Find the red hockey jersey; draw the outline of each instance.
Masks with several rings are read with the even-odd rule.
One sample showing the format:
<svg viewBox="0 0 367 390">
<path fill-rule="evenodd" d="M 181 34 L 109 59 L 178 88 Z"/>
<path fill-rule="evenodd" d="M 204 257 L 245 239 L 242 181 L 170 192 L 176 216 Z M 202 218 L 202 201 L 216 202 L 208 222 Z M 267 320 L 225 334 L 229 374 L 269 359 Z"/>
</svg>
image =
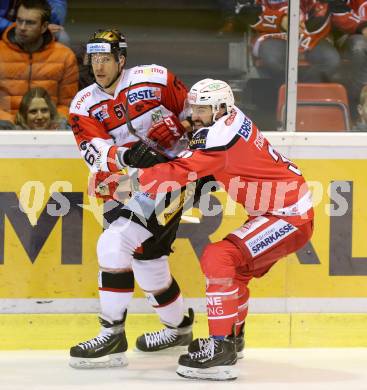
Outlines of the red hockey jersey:
<svg viewBox="0 0 367 390">
<path fill-rule="evenodd" d="M 363 1 L 357 0 L 352 0 L 354 4 L 341 3 L 337 6 L 315 0 L 301 0 L 300 8 L 300 28 L 299 47 L 301 52 L 309 50 L 315 47 L 321 39 L 325 39 L 334 28 L 349 34 L 356 33 L 361 26 L 360 14 L 356 11 L 361 7 L 359 12 L 363 12 L 363 5 L 357 3 L 364 3 Z M 287 33 L 281 30 L 281 25 L 282 19 L 288 12 L 288 1 L 264 0 L 258 0 L 258 3 L 262 4 L 263 11 L 259 18 L 258 22 L 251 26 L 261 35 L 254 41 L 253 51 L 254 55 L 258 56 L 259 47 L 262 41 L 268 38 L 287 39 Z"/>
<path fill-rule="evenodd" d="M 313 216 L 311 195 L 299 169 L 289 160 L 276 151 L 251 120 L 236 107 L 230 114 L 222 117 L 211 127 L 198 130 L 191 141 L 191 150 L 184 152 L 183 157 L 170 162 L 141 170 L 139 179 L 142 186 L 142 190 L 151 193 L 167 192 L 171 189 L 176 189 L 198 178 L 212 175 L 234 200 L 244 206 L 250 215 L 263 215 L 268 213 L 288 218 L 295 224 L 301 224 L 310 220 Z"/>
<path fill-rule="evenodd" d="M 348 0 L 347 2 L 348 4 L 363 22 L 367 20 L 367 1 L 365 0 Z"/>
</svg>

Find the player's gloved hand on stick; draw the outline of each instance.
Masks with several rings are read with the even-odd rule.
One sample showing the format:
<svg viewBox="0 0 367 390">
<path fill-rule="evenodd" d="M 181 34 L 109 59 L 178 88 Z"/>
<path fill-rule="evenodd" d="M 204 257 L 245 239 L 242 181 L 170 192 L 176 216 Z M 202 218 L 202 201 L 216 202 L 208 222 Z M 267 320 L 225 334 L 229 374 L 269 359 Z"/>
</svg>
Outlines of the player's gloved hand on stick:
<svg viewBox="0 0 367 390">
<path fill-rule="evenodd" d="M 168 149 L 172 147 L 177 140 L 185 133 L 185 129 L 179 120 L 175 115 L 163 117 L 159 122 L 155 123 L 147 134 L 148 138 L 153 140 L 163 147 Z"/>
<path fill-rule="evenodd" d="M 145 168 L 153 166 L 159 163 L 169 161 L 166 157 L 161 154 L 157 152 L 147 145 L 141 141 L 136 142 L 131 148 L 125 151 L 123 155 L 123 159 L 126 164 L 131 167 L 140 168 Z"/>
</svg>

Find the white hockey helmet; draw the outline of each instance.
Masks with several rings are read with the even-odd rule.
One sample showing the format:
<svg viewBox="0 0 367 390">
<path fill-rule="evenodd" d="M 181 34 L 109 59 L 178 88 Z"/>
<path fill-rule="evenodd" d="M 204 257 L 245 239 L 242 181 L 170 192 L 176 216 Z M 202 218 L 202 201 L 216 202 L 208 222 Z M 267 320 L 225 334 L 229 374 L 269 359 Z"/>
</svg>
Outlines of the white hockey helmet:
<svg viewBox="0 0 367 390">
<path fill-rule="evenodd" d="M 226 104 L 227 113 L 230 113 L 234 106 L 234 96 L 232 91 L 229 85 L 224 81 L 207 78 L 200 81 L 193 85 L 190 90 L 188 96 L 188 103 L 195 105 L 209 105 L 212 107 L 213 115 L 213 121 L 215 121 L 215 117 L 219 110 L 222 104 Z"/>
</svg>

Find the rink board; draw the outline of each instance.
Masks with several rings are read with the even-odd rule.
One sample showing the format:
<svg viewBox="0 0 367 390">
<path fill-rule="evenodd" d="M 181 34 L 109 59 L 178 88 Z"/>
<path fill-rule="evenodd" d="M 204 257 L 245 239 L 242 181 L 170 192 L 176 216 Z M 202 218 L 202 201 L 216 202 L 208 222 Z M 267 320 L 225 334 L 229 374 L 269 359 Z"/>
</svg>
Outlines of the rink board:
<svg viewBox="0 0 367 390">
<path fill-rule="evenodd" d="M 315 314 L 290 314 L 285 313 L 281 314 L 250 314 L 246 321 L 246 347 L 273 348 L 328 347 L 367 347 L 367 335 L 366 330 L 367 314 L 348 314 L 344 313 L 332 314 L 323 313 Z M 0 339 L 0 350 L 29 349 L 67 349 L 80 342 L 95 337 L 99 330 L 99 325 L 95 314 L 5 314 L 0 316 L 0 331 L 2 335 Z M 156 331 L 162 327 L 156 315 L 150 314 L 132 314 L 127 317 L 126 330 L 130 350 L 134 348 L 136 338 L 146 331 Z M 193 327 L 194 337 L 208 337 L 207 322 L 205 313 L 197 313 Z"/>
<path fill-rule="evenodd" d="M 3 132 L 0 136 L 0 211 L 0 313 L 18 313 L 82 313 L 98 311 L 98 292 L 96 286 L 97 264 L 95 246 L 101 230 L 102 205 L 86 194 L 88 170 L 80 158 L 71 134 L 66 132 L 49 133 Z M 367 182 L 364 175 L 367 170 L 367 134 L 344 134 L 266 133 L 274 147 L 297 163 L 313 189 L 315 206 L 315 229 L 310 246 L 278 262 L 268 274 L 261 279 L 252 281 L 250 311 L 256 313 L 284 313 L 288 318 L 305 313 L 367 313 L 367 204 Z M 212 201 L 223 210 L 215 217 L 203 217 L 197 208 L 182 222 L 170 261 L 172 271 L 190 305 L 200 312 L 204 310 L 204 281 L 200 271 L 198 259 L 203 247 L 208 243 L 218 240 L 243 223 L 246 217 L 243 210 L 229 202 L 225 193 L 212 194 Z M 150 312 L 149 307 L 143 303 L 143 295 L 137 287 L 132 312 Z M 325 317 L 325 323 L 339 325 L 334 317 Z M 291 345 L 299 343 L 296 336 Z M 315 340 L 317 332 L 309 340 Z M 337 211 L 331 216 L 330 209 Z"/>
</svg>

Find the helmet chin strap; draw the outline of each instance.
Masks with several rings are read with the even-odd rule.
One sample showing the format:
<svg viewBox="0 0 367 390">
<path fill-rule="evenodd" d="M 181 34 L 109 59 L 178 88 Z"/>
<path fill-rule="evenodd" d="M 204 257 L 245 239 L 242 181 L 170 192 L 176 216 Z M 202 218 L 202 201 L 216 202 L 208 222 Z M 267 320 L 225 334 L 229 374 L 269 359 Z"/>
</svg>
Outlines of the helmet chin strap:
<svg viewBox="0 0 367 390">
<path fill-rule="evenodd" d="M 212 120 L 212 124 L 213 124 L 217 121 L 216 117 L 219 112 L 219 108 L 215 109 L 213 105 L 212 108 L 213 113 Z"/>
<path fill-rule="evenodd" d="M 219 107 L 216 111 L 212 105 L 213 115 L 212 120 L 212 124 L 213 124 L 219 119 L 222 117 L 227 114 L 227 112 L 222 114 L 220 117 L 216 118 L 217 115 L 220 111 L 221 107 Z"/>
</svg>

